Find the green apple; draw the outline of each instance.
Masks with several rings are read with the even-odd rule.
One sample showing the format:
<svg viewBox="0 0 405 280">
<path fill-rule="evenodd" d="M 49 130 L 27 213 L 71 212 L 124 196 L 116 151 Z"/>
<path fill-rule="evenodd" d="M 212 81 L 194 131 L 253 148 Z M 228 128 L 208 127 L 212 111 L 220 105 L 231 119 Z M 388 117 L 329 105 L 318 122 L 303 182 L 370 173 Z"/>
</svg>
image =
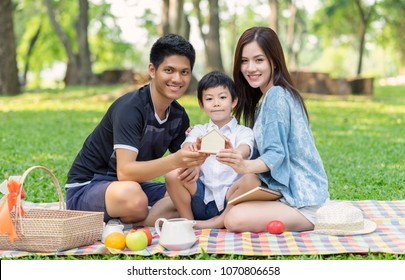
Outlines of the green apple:
<svg viewBox="0 0 405 280">
<path fill-rule="evenodd" d="M 134 228 L 130 230 L 130 232 L 134 232 L 138 230 L 144 231 L 146 235 L 148 240 L 148 244 L 147 244 L 148 246 L 152 244 L 153 238 L 151 231 L 147 228 L 149 227 L 143 227 L 145 228 L 135 229 Z"/>
<path fill-rule="evenodd" d="M 147 236 L 144 231 L 139 230 L 134 232 L 129 232 L 126 237 L 126 245 L 130 250 L 135 251 L 142 250 L 146 248 L 148 244 L 148 240 Z"/>
</svg>

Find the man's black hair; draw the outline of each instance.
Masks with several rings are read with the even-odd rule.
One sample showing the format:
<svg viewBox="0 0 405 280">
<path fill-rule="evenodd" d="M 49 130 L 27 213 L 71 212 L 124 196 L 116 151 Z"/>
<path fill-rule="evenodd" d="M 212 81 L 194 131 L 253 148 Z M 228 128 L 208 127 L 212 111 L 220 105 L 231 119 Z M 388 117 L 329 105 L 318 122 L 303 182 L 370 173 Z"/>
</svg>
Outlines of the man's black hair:
<svg viewBox="0 0 405 280">
<path fill-rule="evenodd" d="M 184 56 L 188 58 L 190 62 L 191 70 L 193 69 L 195 61 L 195 51 L 193 47 L 190 42 L 181 36 L 176 34 L 169 34 L 162 37 L 157 40 L 153 45 L 150 52 L 150 61 L 154 66 L 157 69 L 166 57 L 173 55 L 177 55 Z"/>
</svg>

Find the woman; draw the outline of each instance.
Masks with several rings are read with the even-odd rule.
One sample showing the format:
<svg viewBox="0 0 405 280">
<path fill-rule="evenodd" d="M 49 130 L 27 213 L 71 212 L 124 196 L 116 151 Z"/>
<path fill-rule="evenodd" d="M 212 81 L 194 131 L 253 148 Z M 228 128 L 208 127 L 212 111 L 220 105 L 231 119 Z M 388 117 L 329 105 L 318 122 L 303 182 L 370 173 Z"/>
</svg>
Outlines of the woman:
<svg viewBox="0 0 405 280">
<path fill-rule="evenodd" d="M 309 123 L 307 110 L 302 97 L 294 87 L 289 73 L 287 69 L 281 44 L 275 32 L 268 27 L 254 27 L 245 31 L 239 39 L 235 53 L 233 76 L 239 92 L 239 101 L 235 111 L 235 116 L 239 121 L 243 116 L 244 124 L 253 128 L 257 148 L 259 153 L 258 157 L 252 160 L 243 160 L 240 155 L 229 150 L 224 150 L 217 154 L 217 160 L 232 167 L 239 173 L 247 174 L 234 184 L 247 187 L 262 185 L 282 193 L 283 197 L 277 201 L 252 201 L 239 204 L 231 208 L 225 217 L 224 224 L 229 231 L 250 231 L 254 232 L 265 231 L 268 221 L 279 220 L 283 222 L 286 231 L 304 231 L 313 229 L 316 210 L 326 202 L 329 198 L 327 177 L 320 157 L 315 145 Z"/>
</svg>

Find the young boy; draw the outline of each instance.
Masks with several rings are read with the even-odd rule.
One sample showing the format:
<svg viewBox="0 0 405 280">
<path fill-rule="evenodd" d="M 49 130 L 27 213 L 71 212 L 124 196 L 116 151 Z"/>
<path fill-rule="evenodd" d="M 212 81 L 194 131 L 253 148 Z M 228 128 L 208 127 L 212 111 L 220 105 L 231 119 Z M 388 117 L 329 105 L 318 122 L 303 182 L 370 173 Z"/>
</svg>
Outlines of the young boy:
<svg viewBox="0 0 405 280">
<path fill-rule="evenodd" d="M 157 40 L 151 48 L 148 70 L 152 82 L 138 90 L 126 94 L 116 100 L 110 107 L 101 121 L 86 139 L 69 172 L 66 187 L 67 208 L 76 210 L 101 211 L 105 213 L 104 218 L 106 222 L 113 218 L 118 218 L 124 223 L 139 223 L 151 226 L 158 217 L 171 217 L 167 211 L 172 205 L 170 200 L 162 199 L 166 192 L 164 183 L 148 182 L 153 179 L 177 168 L 186 168 L 201 165 L 207 156 L 197 152 L 179 149 L 185 138 L 185 132 L 189 126 L 189 119 L 184 109 L 176 100 L 184 94 L 190 82 L 195 59 L 195 52 L 193 46 L 181 36 L 170 34 Z M 172 153 L 168 156 L 162 157 L 168 149 Z"/>
<path fill-rule="evenodd" d="M 217 161 L 215 155 L 210 155 L 201 166 L 199 176 L 194 177 L 190 176 L 186 177 L 183 169 L 174 170 L 166 175 L 166 188 L 180 216 L 184 218 L 200 220 L 208 220 L 221 214 L 225 209 L 227 202 L 227 191 L 240 176 L 230 167 Z M 241 154 L 243 158 L 250 158 L 253 149 L 254 141 L 252 129 L 238 124 L 235 118 L 230 115 L 238 100 L 235 86 L 231 78 L 220 72 L 215 71 L 207 74 L 201 79 L 198 85 L 198 100 L 200 108 L 210 117 L 209 123 L 202 125 L 197 125 L 191 130 L 182 146 L 182 150 L 197 151 L 200 144 L 200 138 L 213 129 L 217 129 L 227 138 L 226 143 L 226 148 L 233 148 Z M 203 223 L 200 221 L 196 226 L 203 227 Z"/>
</svg>

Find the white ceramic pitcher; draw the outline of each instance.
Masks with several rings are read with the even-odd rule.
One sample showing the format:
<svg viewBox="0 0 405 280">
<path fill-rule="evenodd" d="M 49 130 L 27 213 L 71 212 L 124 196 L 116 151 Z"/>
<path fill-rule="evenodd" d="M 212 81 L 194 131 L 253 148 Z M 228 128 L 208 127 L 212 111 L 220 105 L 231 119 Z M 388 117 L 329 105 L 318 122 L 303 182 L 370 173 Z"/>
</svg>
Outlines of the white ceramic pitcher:
<svg viewBox="0 0 405 280">
<path fill-rule="evenodd" d="M 184 250 L 189 248 L 196 242 L 197 238 L 195 235 L 193 228 L 196 222 L 194 220 L 190 220 L 183 218 L 168 219 L 162 218 L 158 218 L 155 223 L 155 229 L 159 236 L 160 236 L 159 243 L 168 250 Z M 162 227 L 159 226 L 162 221 Z"/>
</svg>

